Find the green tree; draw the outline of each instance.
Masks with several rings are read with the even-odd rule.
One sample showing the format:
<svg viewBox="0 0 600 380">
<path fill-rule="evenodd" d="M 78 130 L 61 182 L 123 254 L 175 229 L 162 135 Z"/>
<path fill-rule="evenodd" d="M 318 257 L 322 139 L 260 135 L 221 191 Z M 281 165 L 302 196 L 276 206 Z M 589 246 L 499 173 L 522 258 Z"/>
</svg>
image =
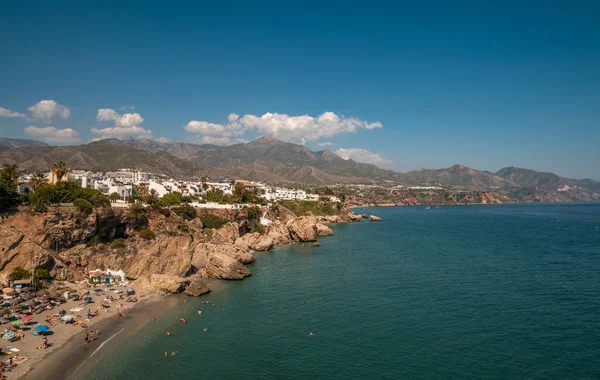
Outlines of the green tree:
<svg viewBox="0 0 600 380">
<path fill-rule="evenodd" d="M 235 203 L 241 203 L 244 201 L 244 197 L 246 192 L 244 184 L 240 182 L 236 182 L 233 191 L 232 202 Z"/>
<path fill-rule="evenodd" d="M 18 167 L 15 165 L 6 165 L 0 172 L 0 210 L 2 211 L 7 210 L 19 204 L 20 202 L 20 198 L 17 191 L 16 181 L 18 178 Z"/>
<path fill-rule="evenodd" d="M 12 272 L 9 275 L 8 279 L 11 281 L 26 279 L 32 278 L 31 277 L 31 272 L 19 266 L 15 268 L 14 268 Z"/>
<path fill-rule="evenodd" d="M 109 195 L 109 197 L 110 201 L 114 203 L 115 202 L 119 200 L 121 198 L 119 194 L 115 192 L 114 192 Z"/>
<path fill-rule="evenodd" d="M 159 201 L 158 194 L 156 190 L 155 189 L 151 189 L 143 199 L 143 202 L 150 205 L 154 205 L 158 203 Z"/>
<path fill-rule="evenodd" d="M 179 205 L 183 202 L 183 198 L 180 193 L 171 193 L 164 195 L 160 200 L 159 204 L 164 207 L 174 206 Z"/>
<path fill-rule="evenodd" d="M 62 160 L 57 160 L 53 165 L 53 167 L 52 172 L 56 175 L 57 181 L 61 181 L 64 176 L 68 173 L 68 166 L 66 162 Z"/>
<path fill-rule="evenodd" d="M 93 206 L 90 202 L 84 199 L 80 198 L 76 198 L 73 202 L 73 205 L 82 213 L 86 215 L 88 215 L 92 212 L 94 207 Z"/>
<path fill-rule="evenodd" d="M 174 212 L 179 216 L 188 221 L 194 219 L 196 216 L 196 211 L 194 207 L 187 204 L 184 204 L 180 206 L 173 209 L 173 213 Z"/>
</svg>

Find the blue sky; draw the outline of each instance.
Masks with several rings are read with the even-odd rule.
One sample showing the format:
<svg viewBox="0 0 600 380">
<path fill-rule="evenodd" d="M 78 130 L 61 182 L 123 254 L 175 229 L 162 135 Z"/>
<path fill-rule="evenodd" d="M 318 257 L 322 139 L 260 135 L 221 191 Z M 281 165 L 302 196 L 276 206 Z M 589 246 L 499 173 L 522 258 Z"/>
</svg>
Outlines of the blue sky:
<svg viewBox="0 0 600 380">
<path fill-rule="evenodd" d="M 447 167 L 459 163 L 479 169 L 495 171 L 505 166 L 525 167 L 577 178 L 587 177 L 600 180 L 600 24 L 594 18 L 600 10 L 593 2 L 412 2 L 392 4 L 373 2 L 180 2 L 179 3 L 91 2 L 8 2 L 0 7 L 0 28 L 4 47 L 0 65 L 0 136 L 27 137 L 57 143 L 84 143 L 96 138 L 134 136 L 203 142 L 232 143 L 267 134 L 293 142 L 304 142 L 310 149 L 330 149 L 348 157 L 398 170 Z"/>
</svg>

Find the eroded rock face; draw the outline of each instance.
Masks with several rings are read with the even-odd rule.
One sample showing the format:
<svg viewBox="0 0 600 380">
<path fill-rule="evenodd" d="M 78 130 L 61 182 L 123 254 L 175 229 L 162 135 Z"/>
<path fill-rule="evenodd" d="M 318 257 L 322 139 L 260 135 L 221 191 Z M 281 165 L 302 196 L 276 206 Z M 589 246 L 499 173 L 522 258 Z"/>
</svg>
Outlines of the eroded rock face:
<svg viewBox="0 0 600 380">
<path fill-rule="evenodd" d="M 338 223 L 340 219 L 341 218 L 337 215 L 330 215 L 328 216 L 323 216 L 321 217 L 321 221 L 325 223 Z"/>
<path fill-rule="evenodd" d="M 269 236 L 262 235 L 258 233 L 248 233 L 236 240 L 235 245 L 246 250 L 263 251 L 267 251 L 271 249 L 274 244 L 274 240 Z"/>
<path fill-rule="evenodd" d="M 186 286 L 185 291 L 186 295 L 197 297 L 210 292 L 211 290 L 203 279 L 198 276 L 189 279 L 189 284 Z"/>
<path fill-rule="evenodd" d="M 150 278 L 151 284 L 156 288 L 162 291 L 170 293 L 178 293 L 182 291 L 186 287 L 188 280 L 181 278 L 173 276 L 158 274 L 153 274 Z"/>
<path fill-rule="evenodd" d="M 370 215 L 369 218 L 370 221 L 381 221 L 383 220 L 379 217 L 374 215 Z"/>
<path fill-rule="evenodd" d="M 302 217 L 288 221 L 286 225 L 290 233 L 291 238 L 294 240 L 304 242 L 311 242 L 316 240 L 317 236 L 316 222 L 316 218 L 311 216 L 304 216 Z"/>
<path fill-rule="evenodd" d="M 267 236 L 273 240 L 274 245 L 290 244 L 291 240 L 290 232 L 284 222 L 278 221 L 274 221 L 268 228 Z"/>
<path fill-rule="evenodd" d="M 51 275 L 60 280 L 70 280 L 74 278 L 73 274 L 62 261 L 53 256 L 51 252 L 46 250 L 38 244 L 24 235 L 16 229 L 6 224 L 0 224 L 0 282 L 7 286 L 8 275 L 17 267 L 21 267 L 29 271 L 33 266 L 48 269 Z"/>
<path fill-rule="evenodd" d="M 206 274 L 211 278 L 230 280 L 240 280 L 252 274 L 249 269 L 234 259 L 224 254 L 210 254 L 208 258 L 205 269 Z"/>
<path fill-rule="evenodd" d="M 323 224 L 317 222 L 316 227 L 317 236 L 326 236 L 333 235 L 333 231 L 330 228 Z"/>
<path fill-rule="evenodd" d="M 238 224 L 234 222 L 229 222 L 222 227 L 218 229 L 212 229 L 212 235 L 210 241 L 215 244 L 234 244 L 236 240 L 240 237 Z"/>
</svg>

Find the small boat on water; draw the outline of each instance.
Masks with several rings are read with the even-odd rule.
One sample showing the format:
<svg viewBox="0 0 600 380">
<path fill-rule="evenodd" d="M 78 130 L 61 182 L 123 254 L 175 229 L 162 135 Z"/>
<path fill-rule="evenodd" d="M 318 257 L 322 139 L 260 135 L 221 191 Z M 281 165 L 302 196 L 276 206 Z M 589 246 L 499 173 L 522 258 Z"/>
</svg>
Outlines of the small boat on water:
<svg viewBox="0 0 600 380">
<path fill-rule="evenodd" d="M 426 210 L 428 210 L 432 207 L 428 206 L 427 205 Z"/>
</svg>

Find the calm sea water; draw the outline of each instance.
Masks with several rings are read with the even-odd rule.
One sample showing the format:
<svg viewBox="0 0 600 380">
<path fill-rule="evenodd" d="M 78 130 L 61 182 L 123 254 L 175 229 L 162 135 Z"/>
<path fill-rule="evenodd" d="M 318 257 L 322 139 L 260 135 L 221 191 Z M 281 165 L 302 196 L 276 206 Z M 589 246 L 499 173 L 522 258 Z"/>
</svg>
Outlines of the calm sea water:
<svg viewBox="0 0 600 380">
<path fill-rule="evenodd" d="M 217 305 L 200 305 L 196 298 L 169 311 L 165 318 L 146 325 L 133 336 L 124 335 L 106 345 L 102 359 L 84 376 L 88 379 L 183 379 L 187 378 L 244 379 L 600 379 L 600 204 L 587 205 L 526 205 L 369 209 L 385 219 L 379 223 L 365 222 L 334 226 L 335 236 L 321 239 L 321 247 L 297 245 L 257 255 L 258 262 L 250 267 L 255 275 L 243 281 L 224 283 L 206 298 Z M 176 357 L 163 358 L 164 351 L 176 351 Z M 184 315 L 189 323 L 183 327 L 176 320 Z M 165 337 L 165 330 L 170 330 L 173 336 Z"/>
</svg>

